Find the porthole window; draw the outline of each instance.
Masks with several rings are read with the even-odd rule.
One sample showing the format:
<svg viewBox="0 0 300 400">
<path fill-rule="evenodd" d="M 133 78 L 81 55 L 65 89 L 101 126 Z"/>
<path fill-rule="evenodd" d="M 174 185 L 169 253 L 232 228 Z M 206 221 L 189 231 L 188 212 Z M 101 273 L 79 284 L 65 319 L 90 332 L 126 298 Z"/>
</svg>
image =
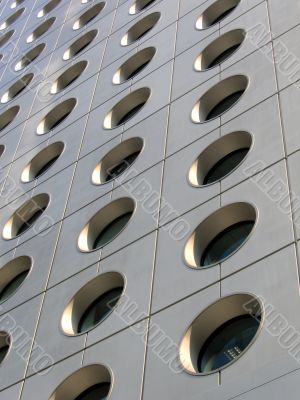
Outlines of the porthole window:
<svg viewBox="0 0 300 400">
<path fill-rule="evenodd" d="M 207 8 L 203 13 L 198 19 L 196 23 L 196 28 L 199 30 L 206 29 L 220 22 L 233 12 L 239 4 L 241 0 L 218 0 Z"/>
<path fill-rule="evenodd" d="M 6 223 L 3 229 L 2 235 L 4 239 L 8 240 L 13 239 L 18 236 L 24 233 L 35 224 L 40 217 L 44 212 L 48 206 L 50 201 L 49 194 L 39 194 L 26 201 L 23 205 L 16 210 Z"/>
<path fill-rule="evenodd" d="M 249 152 L 252 145 L 252 136 L 250 133 L 242 131 L 237 131 L 226 135 L 218 139 L 206 148 L 193 163 L 188 174 L 188 180 L 191 185 L 198 187 L 212 184 L 219 181 L 224 178 L 236 169 L 243 161 Z"/>
<path fill-rule="evenodd" d="M 1 99 L 1 103 L 6 103 L 10 101 L 16 97 L 26 89 L 30 84 L 34 76 L 31 72 L 30 74 L 27 74 L 22 77 L 16 82 L 2 95 Z"/>
<path fill-rule="evenodd" d="M 209 121 L 222 115 L 236 104 L 248 87 L 248 77 L 241 75 L 236 75 L 225 79 L 220 82 L 207 91 L 197 102 L 192 109 L 191 117 L 193 122 L 197 123 L 201 123 Z"/>
<path fill-rule="evenodd" d="M 38 12 L 37 17 L 37 18 L 41 18 L 53 11 L 61 2 L 63 0 L 51 0 Z"/>
<path fill-rule="evenodd" d="M 72 112 L 76 105 L 76 100 L 73 98 L 66 100 L 54 107 L 43 119 L 39 124 L 37 128 L 37 134 L 40 135 L 48 133 L 54 129 L 62 123 Z"/>
<path fill-rule="evenodd" d="M 38 45 L 25 54 L 16 64 L 14 68 L 16 70 L 14 71 L 19 71 L 25 68 L 40 56 L 40 55 L 43 51 L 46 45 L 43 43 Z"/>
<path fill-rule="evenodd" d="M 30 271 L 32 263 L 30 258 L 26 256 L 21 256 L 12 260 L 3 266 L 0 270 L 0 301 L 1 303 L 5 301 L 13 295 L 20 287 L 28 275 Z"/>
<path fill-rule="evenodd" d="M 151 93 L 150 89 L 146 87 L 135 90 L 129 94 L 114 106 L 111 110 L 106 116 L 103 124 L 105 129 L 112 129 L 126 123 L 130 119 L 134 117 L 141 109 L 145 105 L 149 98 Z"/>
<path fill-rule="evenodd" d="M 21 8 L 21 9 L 17 11 L 13 14 L 5 21 L 0 24 L 0 30 L 4 30 L 5 29 L 14 23 L 17 19 L 21 17 L 25 10 L 25 8 Z"/>
<path fill-rule="evenodd" d="M 215 265 L 224 261 L 238 250 L 246 242 L 254 228 L 256 222 L 257 216 L 255 208 L 251 204 L 239 202 L 228 205 L 221 208 L 205 219 L 196 229 L 187 241 L 184 251 L 184 257 L 187 264 L 191 267 L 197 268 L 209 267 Z"/>
<path fill-rule="evenodd" d="M 50 396 L 49 400 L 105 400 L 109 397 L 111 389 L 111 375 L 109 370 L 104 366 L 100 364 L 91 364 L 78 370 L 67 378 L 55 389 L 54 393 Z"/>
<path fill-rule="evenodd" d="M 140 154 L 143 149 L 144 143 L 142 139 L 134 137 L 136 138 L 131 138 L 122 142 L 115 147 L 108 153 L 104 156 L 102 160 L 98 163 L 92 174 L 92 182 L 97 185 L 103 184 L 111 181 L 119 176 L 131 166 L 135 161 Z"/>
<path fill-rule="evenodd" d="M 156 53 L 156 49 L 153 47 L 149 47 L 140 51 L 132 56 L 124 63 L 121 66 L 113 76 L 113 84 L 120 84 L 129 80 L 136 76 L 139 73 L 144 70 L 151 61 Z"/>
<path fill-rule="evenodd" d="M 62 91 L 68 87 L 74 82 L 78 79 L 85 70 L 88 64 L 87 61 L 80 61 L 70 67 L 60 75 L 57 79 L 52 85 L 50 91 L 51 94 L 56 94 Z"/>
<path fill-rule="evenodd" d="M 89 252 L 103 247 L 116 238 L 127 226 L 135 210 L 135 203 L 133 199 L 125 197 L 113 201 L 96 213 L 84 227 L 81 232 L 78 239 L 78 247 L 83 252 Z"/>
<path fill-rule="evenodd" d="M 204 49 L 202 53 L 197 57 L 195 62 L 194 67 L 196 71 L 204 71 L 217 66 L 226 60 L 240 47 L 244 40 L 246 34 L 244 30 L 240 29 L 236 29 L 228 32 L 216 39 Z"/>
<path fill-rule="evenodd" d="M 57 18 L 53 17 L 51 18 L 50 18 L 41 24 L 27 37 L 26 41 L 27 43 L 31 43 L 35 41 L 45 34 L 52 26 Z"/>
<path fill-rule="evenodd" d="M 17 1 L 13 1 L 10 7 L 12 9 L 13 9 L 22 4 L 26 1 L 24 0 L 15 0 Z"/>
<path fill-rule="evenodd" d="M 146 16 L 132 26 L 122 38 L 121 40 L 121 44 L 122 46 L 126 46 L 132 44 L 144 36 L 156 25 L 159 20 L 161 15 L 160 12 L 155 12 Z"/>
<path fill-rule="evenodd" d="M 0 37 L 0 48 L 2 47 L 9 42 L 10 38 L 14 35 L 15 31 L 13 30 L 12 30 L 4 34 Z"/>
<path fill-rule="evenodd" d="M 180 346 L 180 356 L 181 362 L 186 372 L 193 374 L 204 374 L 215 373 L 237 361 L 249 348 L 254 341 L 259 331 L 262 319 L 262 306 L 258 299 L 249 294 L 237 294 L 223 297 L 207 308 L 194 320 L 184 336 Z"/>
<path fill-rule="evenodd" d="M 4 362 L 7 355 L 10 349 L 11 341 L 9 334 L 8 334 L 5 332 L 0 332 L 0 365 Z"/>
<path fill-rule="evenodd" d="M 64 149 L 64 142 L 56 142 L 51 144 L 42 150 L 27 164 L 22 173 L 21 177 L 21 181 L 25 183 L 30 182 L 38 178 L 43 174 L 48 171 L 61 155 Z"/>
<path fill-rule="evenodd" d="M 2 131 L 11 124 L 18 114 L 20 110 L 20 107 L 18 106 L 13 106 L 5 111 L 1 114 L 0 115 L 0 132 Z"/>
<path fill-rule="evenodd" d="M 79 18 L 73 25 L 73 30 L 77 30 L 82 28 L 85 26 L 98 16 L 105 6 L 105 2 L 101 2 L 93 6 L 88 10 L 82 14 Z"/>
<path fill-rule="evenodd" d="M 124 288 L 124 280 L 122 275 L 116 272 L 107 272 L 109 273 L 102 274 L 93 279 L 77 292 L 65 309 L 61 321 L 61 327 L 65 334 L 70 335 L 74 335 L 84 333 L 92 329 L 109 317 L 109 316 L 117 305 L 122 295 Z"/>
<path fill-rule="evenodd" d="M 136 0 L 132 6 L 131 6 L 129 10 L 129 14 L 133 15 L 137 14 L 156 2 L 156 0 Z"/>
<path fill-rule="evenodd" d="M 63 56 L 63 60 L 69 60 L 79 54 L 90 45 L 90 43 L 94 40 L 97 35 L 97 30 L 91 30 L 72 43 L 72 45 L 65 51 Z"/>
</svg>

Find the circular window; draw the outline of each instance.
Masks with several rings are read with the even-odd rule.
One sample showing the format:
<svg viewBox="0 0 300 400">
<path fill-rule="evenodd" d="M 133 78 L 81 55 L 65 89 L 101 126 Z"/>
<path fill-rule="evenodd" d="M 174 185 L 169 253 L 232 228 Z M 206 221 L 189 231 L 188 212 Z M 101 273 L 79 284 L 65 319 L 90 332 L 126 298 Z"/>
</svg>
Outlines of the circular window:
<svg viewBox="0 0 300 400">
<path fill-rule="evenodd" d="M 205 374 L 217 372 L 236 361 L 240 358 L 253 342 L 260 328 L 262 317 L 262 306 L 257 298 L 249 294 L 236 294 L 222 298 L 204 310 L 192 323 L 185 334 L 180 346 L 180 356 L 181 362 L 186 371 L 192 374 Z"/>
<path fill-rule="evenodd" d="M 77 21 L 73 24 L 73 30 L 77 30 L 82 28 L 98 16 L 105 6 L 105 2 L 100 2 L 92 7 L 81 15 Z"/>
<path fill-rule="evenodd" d="M 242 29 L 237 29 L 226 33 L 221 36 L 215 40 L 203 50 L 203 52 L 197 57 L 195 62 L 194 67 L 196 71 L 204 71 L 217 66 L 229 58 L 241 45 L 245 38 L 245 31 Z"/>
<path fill-rule="evenodd" d="M 156 0 L 136 0 L 132 6 L 131 6 L 128 13 L 132 15 L 137 14 L 145 9 L 154 3 L 155 3 Z"/>
<path fill-rule="evenodd" d="M 37 128 L 37 134 L 40 135 L 48 133 L 62 123 L 72 112 L 76 105 L 76 100 L 73 98 L 66 100 L 54 107 L 43 119 L 39 124 Z"/>
<path fill-rule="evenodd" d="M 10 348 L 11 342 L 10 335 L 5 332 L 0 332 L 0 364 L 2 364 L 6 357 L 8 353 Z"/>
<path fill-rule="evenodd" d="M 65 334 L 70 335 L 74 335 L 84 333 L 92 329 L 103 321 L 111 314 L 121 298 L 125 284 L 122 275 L 116 272 L 109 272 L 100 275 L 88 282 L 85 286 L 81 288 L 71 300 L 65 309 L 61 321 L 61 327 Z"/>
<path fill-rule="evenodd" d="M 73 65 L 60 75 L 57 79 L 52 85 L 50 91 L 51 94 L 56 94 L 64 90 L 79 78 L 86 68 L 88 64 L 87 61 L 81 61 Z"/>
<path fill-rule="evenodd" d="M 91 30 L 72 43 L 72 45 L 65 51 L 63 56 L 63 60 L 69 60 L 79 54 L 86 48 L 87 48 L 97 35 L 98 30 Z"/>
<path fill-rule="evenodd" d="M 13 213 L 13 214 L 6 223 L 3 229 L 3 238 L 7 240 L 13 239 L 18 236 L 24 233 L 36 223 L 39 218 L 43 213 L 49 205 L 50 199 L 49 194 L 39 194 L 33 197 L 27 201 Z"/>
<path fill-rule="evenodd" d="M 51 167 L 61 155 L 64 149 L 64 142 L 56 142 L 51 144 L 39 152 L 27 165 L 24 169 L 21 176 L 21 181 L 25 183 L 30 182 L 40 177 L 44 173 L 50 169 Z"/>
<path fill-rule="evenodd" d="M 10 7 L 12 9 L 13 9 L 25 2 L 25 0 L 16 0 L 15 2 L 14 0 Z"/>
<path fill-rule="evenodd" d="M 34 76 L 35 75 L 31 73 L 25 75 L 16 82 L 2 95 L 1 99 L 1 103 L 6 103 L 10 101 L 20 94 L 31 82 Z"/>
<path fill-rule="evenodd" d="M 81 232 L 78 239 L 78 247 L 83 252 L 89 252 L 103 247 L 115 239 L 125 228 L 128 224 L 135 210 L 135 203 L 133 199 L 124 197 L 113 201 L 97 212 L 84 227 Z"/>
<path fill-rule="evenodd" d="M 149 47 L 142 50 L 135 54 L 131 57 L 124 63 L 121 66 L 113 76 L 113 84 L 120 84 L 127 81 L 135 76 L 143 70 L 150 62 L 153 58 L 157 50 L 153 47 Z"/>
<path fill-rule="evenodd" d="M 255 208 L 251 204 L 239 202 L 231 204 L 223 207 L 213 213 L 200 224 L 189 238 L 185 246 L 184 253 L 184 257 L 187 264 L 191 267 L 209 267 L 224 261 L 239 249 L 247 240 L 253 229 L 256 222 L 257 216 Z"/>
<path fill-rule="evenodd" d="M 21 256 L 12 260 L 3 266 L 0 270 L 1 282 L 0 287 L 0 302 L 2 303 L 14 294 L 19 288 L 28 275 L 30 271 L 32 264 L 31 259 L 26 256 Z"/>
<path fill-rule="evenodd" d="M 81 368 L 71 375 L 61 383 L 50 397 L 49 400 L 107 400 L 111 389 L 111 374 L 107 368 L 99 364 L 93 364 Z"/>
<path fill-rule="evenodd" d="M 25 54 L 16 64 L 14 68 L 16 70 L 14 71 L 19 71 L 25 68 L 30 64 L 36 59 L 38 58 L 43 51 L 46 45 L 43 43 L 38 45 Z"/>
<path fill-rule="evenodd" d="M 20 107 L 18 106 L 13 106 L 1 114 L 0 115 L 0 131 L 4 130 L 7 126 L 11 124 L 19 112 L 20 111 Z"/>
<path fill-rule="evenodd" d="M 143 148 L 144 144 L 143 139 L 139 138 L 131 138 L 124 141 L 119 144 L 108 153 L 104 157 L 97 165 L 93 172 L 92 177 L 92 182 L 97 185 L 100 185 L 111 181 L 119 176 L 133 164 L 141 152 Z"/>
<path fill-rule="evenodd" d="M 225 79 L 218 83 L 210 89 L 197 101 L 192 110 L 191 117 L 193 122 L 197 123 L 201 123 L 209 121 L 222 115 L 237 103 L 247 88 L 248 84 L 248 77 L 241 75 L 236 75 Z"/>
<path fill-rule="evenodd" d="M 188 174 L 188 180 L 190 184 L 197 187 L 212 184 L 219 181 L 224 178 L 232 172 L 242 163 L 249 151 L 252 145 L 252 136 L 250 133 L 242 131 L 238 131 L 226 135 L 220 138 L 207 147 L 192 164 Z"/>
<path fill-rule="evenodd" d="M 21 9 L 17 11 L 13 14 L 5 21 L 0 24 L 0 30 L 4 30 L 5 29 L 15 22 L 23 13 L 25 10 L 25 8 L 21 8 Z"/>
<path fill-rule="evenodd" d="M 28 43 L 32 43 L 43 35 L 51 28 L 57 18 L 53 17 L 51 18 L 50 18 L 41 24 L 27 37 L 26 42 Z"/>
<path fill-rule="evenodd" d="M 198 19 L 196 23 L 196 29 L 200 30 L 208 28 L 220 22 L 230 14 L 239 4 L 241 0 L 218 0 L 206 9 L 203 13 Z"/>
<path fill-rule="evenodd" d="M 114 106 L 111 110 L 106 116 L 103 124 L 105 129 L 112 129 L 117 127 L 125 123 L 136 115 L 146 103 L 150 97 L 151 91 L 149 88 L 144 87 L 136 90 L 129 94 Z"/>
<path fill-rule="evenodd" d="M 37 18 L 41 18 L 43 17 L 52 11 L 60 4 L 62 0 L 52 0 L 46 4 L 45 7 L 40 10 L 37 15 Z"/>
<path fill-rule="evenodd" d="M 13 30 L 10 31 L 4 34 L 0 37 L 0 48 L 4 46 L 10 39 L 14 34 L 16 32 Z"/>
<path fill-rule="evenodd" d="M 132 44 L 141 38 L 145 35 L 156 25 L 159 20 L 161 15 L 160 12 L 155 12 L 148 15 L 133 25 L 122 38 L 121 40 L 121 44 L 122 46 L 126 46 Z"/>
</svg>

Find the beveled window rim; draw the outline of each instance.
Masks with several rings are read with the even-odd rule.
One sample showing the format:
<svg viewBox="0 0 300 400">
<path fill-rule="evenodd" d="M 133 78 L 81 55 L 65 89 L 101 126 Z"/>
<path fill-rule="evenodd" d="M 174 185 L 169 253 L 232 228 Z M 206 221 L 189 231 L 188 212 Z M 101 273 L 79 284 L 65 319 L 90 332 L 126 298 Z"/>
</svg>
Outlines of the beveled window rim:
<svg viewBox="0 0 300 400">
<path fill-rule="evenodd" d="M 7 21 L 8 21 L 17 14 L 19 14 L 13 21 L 9 23 L 10 24 L 1 29 L 0 27 L 0 33 L 2 31 L 8 30 L 7 29 L 10 27 L 23 15 L 26 10 L 26 7 L 23 7 L 15 11 L 10 15 L 2 22 L 0 20 L 0 26 L 1 28 L 1 25 L 7 23 Z"/>
<path fill-rule="evenodd" d="M 55 16 L 50 16 L 48 17 L 50 18 L 46 19 L 36 26 L 26 38 L 26 44 L 29 45 L 30 45 L 41 39 L 41 38 L 49 32 L 55 23 L 57 19 L 57 17 Z M 51 25 L 49 26 L 47 30 L 37 37 L 35 37 L 32 41 L 28 41 L 28 38 L 32 35 L 42 26 L 47 23 L 49 23 L 49 21 L 52 21 Z"/>
<path fill-rule="evenodd" d="M 82 14 L 78 15 L 75 17 L 76 19 L 72 25 L 72 31 L 76 32 L 86 28 L 89 24 L 102 14 L 103 10 L 105 10 L 105 9 L 107 5 L 107 0 L 100 0 L 100 1 L 92 5 L 81 13 Z M 86 23 L 84 25 L 77 27 L 79 28 L 74 29 L 74 25 L 78 22 L 79 22 L 81 18 L 94 8 L 101 5 L 102 3 L 102 7 L 100 11 Z"/>
<path fill-rule="evenodd" d="M 12 349 L 12 343 L 13 339 L 11 335 L 7 332 L 3 330 L 0 330 L 0 337 L 4 336 L 7 337 L 3 340 L 9 340 L 9 343 L 6 342 L 7 346 L 9 347 L 6 353 L 4 358 L 3 359 L 0 363 L 0 368 L 2 365 L 8 357 Z M 2 346 L 0 349 L 4 347 L 6 346 Z"/>
<path fill-rule="evenodd" d="M 99 29 L 93 28 L 95 29 L 90 29 L 89 31 L 85 32 L 76 39 L 72 41 L 72 43 L 66 48 L 64 50 L 62 57 L 61 57 L 64 62 L 72 61 L 74 58 L 79 57 L 89 50 L 89 47 L 97 37 L 99 34 Z M 65 53 L 68 51 L 70 51 L 71 47 L 78 42 L 85 36 L 86 36 L 91 33 L 93 33 L 93 39 L 85 46 L 83 50 L 80 50 L 80 52 L 76 54 L 69 58 L 64 58 Z"/>
<path fill-rule="evenodd" d="M 52 96 L 57 95 L 64 92 L 69 89 L 71 89 L 70 86 L 72 86 L 81 76 L 86 70 L 89 67 L 90 63 L 88 59 L 83 59 L 75 62 L 71 65 L 65 68 L 57 77 L 53 82 L 52 80 L 51 87 L 49 93 Z M 52 92 L 52 86 L 59 81 L 60 78 L 66 73 L 70 70 L 72 69 L 79 64 L 86 64 L 80 74 L 76 77 L 76 79 L 67 85 L 67 86 L 60 90 L 55 92 Z"/>
<path fill-rule="evenodd" d="M 197 28 L 197 23 L 199 19 L 209 8 L 215 4 L 218 0 L 215 0 L 210 6 L 206 7 L 202 13 L 196 19 L 196 21 L 194 25 L 194 29 L 197 31 L 204 31 L 212 28 L 218 26 L 216 25 L 220 25 L 223 20 L 221 21 L 216 22 L 209 26 L 202 28 L 201 29 Z M 238 3 L 230 13 L 230 14 L 225 17 L 224 16 L 224 20 L 232 14 L 235 10 L 240 5 L 243 0 L 238 0 Z M 225 27 L 228 24 L 224 24 Z M 229 23 L 232 21 L 228 22 Z"/>
</svg>

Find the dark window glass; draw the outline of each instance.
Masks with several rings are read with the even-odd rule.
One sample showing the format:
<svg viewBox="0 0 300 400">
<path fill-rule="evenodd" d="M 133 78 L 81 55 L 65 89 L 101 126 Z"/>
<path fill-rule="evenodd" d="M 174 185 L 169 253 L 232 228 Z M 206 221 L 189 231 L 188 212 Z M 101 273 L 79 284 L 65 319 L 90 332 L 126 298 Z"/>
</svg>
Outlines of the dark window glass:
<svg viewBox="0 0 300 400">
<path fill-rule="evenodd" d="M 132 117 L 142 108 L 145 103 L 141 103 L 136 106 L 128 112 L 118 121 L 118 125 L 124 124 L 126 122 Z"/>
<path fill-rule="evenodd" d="M 217 104 L 208 114 L 206 118 L 206 122 L 207 121 L 213 118 L 217 117 L 226 111 L 237 102 L 244 92 L 245 91 L 238 91 L 228 96 Z"/>
<path fill-rule="evenodd" d="M 111 290 L 107 292 L 102 295 L 91 304 L 84 313 L 79 322 L 78 327 L 78 333 L 81 333 L 87 331 L 99 323 L 111 313 L 114 307 L 117 303 L 122 293 L 123 288 L 119 287 Z"/>
<path fill-rule="evenodd" d="M 234 10 L 236 6 L 234 6 L 230 8 L 221 14 L 214 20 L 212 21 L 210 25 L 213 25 L 217 23 L 222 21 L 225 18 Z"/>
<path fill-rule="evenodd" d="M 202 373 L 213 371 L 222 367 L 229 363 L 239 356 L 246 348 L 248 346 L 255 335 L 259 327 L 259 318 L 255 318 L 248 314 L 246 315 L 240 316 L 230 320 L 219 328 L 211 335 L 203 346 L 199 354 L 198 361 L 198 371 Z"/>
<path fill-rule="evenodd" d="M 240 247 L 247 238 L 252 230 L 254 223 L 253 221 L 244 221 L 233 225 L 229 227 L 217 235 L 206 248 L 201 258 L 201 266 L 207 266 L 222 261 Z"/>
<path fill-rule="evenodd" d="M 4 287 L 0 293 L 0 301 L 4 301 L 5 300 L 11 295 L 15 292 L 25 279 L 27 276 L 29 271 L 27 270 L 25 271 L 24 271 L 18 275 L 13 279 Z"/>
<path fill-rule="evenodd" d="M 136 152 L 126 157 L 118 164 L 110 168 L 108 172 L 107 173 L 106 182 L 117 177 L 127 169 L 136 159 L 140 153 L 141 152 Z"/>
<path fill-rule="evenodd" d="M 109 393 L 110 387 L 110 383 L 102 383 L 93 386 L 84 391 L 83 393 L 78 396 L 75 400 L 106 400 Z"/>
<path fill-rule="evenodd" d="M 122 215 L 111 222 L 108 226 L 103 229 L 95 240 L 93 248 L 95 249 L 103 246 L 110 241 L 120 233 L 122 229 L 126 226 L 130 219 L 132 215 L 132 212 L 130 212 L 123 215 Z"/>
<path fill-rule="evenodd" d="M 130 73 L 132 74 L 128 75 L 127 80 L 132 78 L 140 72 L 147 66 L 150 61 L 148 59 L 147 61 L 138 67 L 132 72 Z"/>
<path fill-rule="evenodd" d="M 207 68 L 211 68 L 216 66 L 220 64 L 224 61 L 239 48 L 240 44 L 238 44 L 229 48 L 220 54 L 209 64 Z"/>
<path fill-rule="evenodd" d="M 49 127 L 49 130 L 51 130 L 55 128 L 65 120 L 71 112 L 70 110 L 69 112 L 68 112 L 64 114 Z"/>
<path fill-rule="evenodd" d="M 240 164 L 247 154 L 250 149 L 246 148 L 244 149 L 240 149 L 232 152 L 224 157 L 215 164 L 209 171 L 205 177 L 203 183 L 204 185 L 208 184 L 213 183 L 221 179 L 229 173 Z"/>
<path fill-rule="evenodd" d="M 19 235 L 23 233 L 32 226 L 43 213 L 45 211 L 46 207 L 38 209 L 27 221 L 26 221 L 22 224 L 17 233 L 17 235 Z"/>
<path fill-rule="evenodd" d="M 7 344 L 5 347 L 4 345 L 1 349 L 0 347 L 0 363 L 2 363 L 4 359 L 5 358 L 8 351 L 9 351 L 9 347 Z"/>
<path fill-rule="evenodd" d="M 35 178 L 37 178 L 42 174 L 48 170 L 55 162 L 59 157 L 59 156 L 60 155 L 56 156 L 50 160 L 44 165 L 40 168 L 36 174 Z"/>
</svg>

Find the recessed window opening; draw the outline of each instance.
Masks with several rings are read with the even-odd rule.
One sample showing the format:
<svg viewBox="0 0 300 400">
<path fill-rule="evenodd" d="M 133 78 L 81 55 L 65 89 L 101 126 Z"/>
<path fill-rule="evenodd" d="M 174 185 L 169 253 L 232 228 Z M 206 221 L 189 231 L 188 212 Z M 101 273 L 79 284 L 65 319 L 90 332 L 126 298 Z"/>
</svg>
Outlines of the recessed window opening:
<svg viewBox="0 0 300 400">
<path fill-rule="evenodd" d="M 22 4 L 26 1 L 24 0 L 15 0 L 17 1 L 13 1 L 10 7 L 12 9 L 13 9 Z"/>
<path fill-rule="evenodd" d="M 45 134 L 56 128 L 58 126 L 65 121 L 65 120 L 72 112 L 76 105 L 76 101 L 75 97 L 70 99 L 66 100 L 54 107 L 43 119 L 39 124 L 37 128 L 37 134 L 40 135 Z"/>
<path fill-rule="evenodd" d="M 113 84 L 119 84 L 125 82 L 134 77 L 142 71 L 151 62 L 157 50 L 153 47 L 149 47 L 142 50 L 135 54 L 131 57 L 124 63 L 122 65 L 113 76 Z"/>
<path fill-rule="evenodd" d="M 51 94 L 56 94 L 62 91 L 71 85 L 80 77 L 85 70 L 88 64 L 87 61 L 81 61 L 73 65 L 60 75 L 57 79 L 52 85 L 50 91 Z"/>
<path fill-rule="evenodd" d="M 9 334 L 5 332 L 0 332 L 0 364 L 2 364 L 4 362 L 7 355 L 10 349 L 11 341 Z"/>
<path fill-rule="evenodd" d="M 21 9 L 17 11 L 7 19 L 7 20 L 0 24 L 0 30 L 4 30 L 5 29 L 11 25 L 22 15 L 25 10 L 25 8 L 21 8 Z"/>
<path fill-rule="evenodd" d="M 125 197 L 113 201 L 97 212 L 84 227 L 81 232 L 78 239 L 78 246 L 81 251 L 86 252 L 93 251 L 106 245 L 116 238 L 119 234 L 123 233 L 123 231 L 127 226 L 135 210 L 135 203 L 133 199 Z"/>
<path fill-rule="evenodd" d="M 41 18 L 46 15 L 53 11 L 61 2 L 63 0 L 51 0 L 51 1 L 47 3 L 45 7 L 40 10 L 37 15 L 38 18 Z"/>
<path fill-rule="evenodd" d="M 40 56 L 40 55 L 43 51 L 46 45 L 43 43 L 38 45 L 25 54 L 25 56 L 21 58 L 21 60 L 16 63 L 15 68 L 14 66 L 15 71 L 19 71 L 25 68 Z"/>
<path fill-rule="evenodd" d="M 129 10 L 129 14 L 133 15 L 138 13 L 144 10 L 151 5 L 155 3 L 156 0 L 136 0 L 132 6 L 131 6 Z"/>
<path fill-rule="evenodd" d="M 197 158 L 193 163 L 188 174 L 188 179 L 190 184 L 197 187 L 215 183 L 226 177 L 232 172 L 242 163 L 252 147 L 252 136 L 250 133 L 243 131 L 236 131 L 221 137 L 207 147 Z"/>
<path fill-rule="evenodd" d="M 24 233 L 36 223 L 40 216 L 41 216 L 48 206 L 50 201 L 50 198 L 48 194 L 42 193 L 44 194 L 39 194 L 33 197 L 27 201 L 20 207 L 13 214 L 4 226 L 2 234 L 4 239 L 8 240 L 13 239 L 18 236 Z"/>
<path fill-rule="evenodd" d="M 200 223 L 188 240 L 185 247 L 184 254 L 186 263 L 191 267 L 198 268 L 209 267 L 215 265 L 224 261 L 238 251 L 247 240 L 252 232 L 256 222 L 257 216 L 255 208 L 251 204 L 239 202 L 230 204 L 219 209 L 212 214 Z"/>
<path fill-rule="evenodd" d="M 85 49 L 86 49 L 95 38 L 97 35 L 97 30 L 91 30 L 72 43 L 72 45 L 65 51 L 63 56 L 63 60 L 69 60 L 78 55 Z"/>
<path fill-rule="evenodd" d="M 51 28 L 57 18 L 53 17 L 47 20 L 40 25 L 27 37 L 26 42 L 28 43 L 32 43 L 43 35 Z"/>
<path fill-rule="evenodd" d="M 106 400 L 110 394 L 111 386 L 111 375 L 109 370 L 104 366 L 100 364 L 90 364 L 78 370 L 65 379 L 55 390 L 48 400 Z"/>
<path fill-rule="evenodd" d="M 241 0 L 216 0 L 212 5 L 208 7 L 198 19 L 196 23 L 196 28 L 199 30 L 206 29 L 224 20 L 228 16 L 232 13 L 239 4 Z"/>
<path fill-rule="evenodd" d="M 155 12 L 146 16 L 132 26 L 122 38 L 121 40 L 121 44 L 122 46 L 126 46 L 132 44 L 144 36 L 156 25 L 159 20 L 161 15 L 160 12 Z"/>
<path fill-rule="evenodd" d="M 121 125 L 125 123 L 137 114 L 147 102 L 150 96 L 151 92 L 149 88 L 144 87 L 136 90 L 132 92 L 125 97 L 111 109 L 111 110 L 106 116 L 104 120 L 104 129 L 112 129 Z"/>
<path fill-rule="evenodd" d="M 16 82 L 2 95 L 1 99 L 1 103 L 6 103 L 10 101 L 16 97 L 24 91 L 30 84 L 34 76 L 32 73 L 25 75 Z"/>
<path fill-rule="evenodd" d="M 235 75 L 221 81 L 206 92 L 193 107 L 191 115 L 192 121 L 196 123 L 201 123 L 209 121 L 222 115 L 234 106 L 240 99 L 248 87 L 248 77 L 241 75 Z"/>
<path fill-rule="evenodd" d="M 3 302 L 9 298 L 17 291 L 28 275 L 30 271 L 32 262 L 30 258 L 26 256 L 21 256 L 12 260 L 3 266 L 0 270 L 1 281 L 0 288 L 0 302 Z"/>
<path fill-rule="evenodd" d="M 236 50 L 240 47 L 244 40 L 246 34 L 244 30 L 240 29 L 235 29 L 224 34 L 219 37 L 209 44 L 195 60 L 194 67 L 196 71 L 205 71 L 218 65 L 227 60 L 230 56 L 234 54 Z"/>
<path fill-rule="evenodd" d="M 5 44 L 9 42 L 10 38 L 14 35 L 15 31 L 13 30 L 12 30 L 8 32 L 2 35 L 1 34 L 0 41 L 0 48 L 4 46 Z"/>
<path fill-rule="evenodd" d="M 105 5 L 105 2 L 100 2 L 92 7 L 81 15 L 77 21 L 73 24 L 73 30 L 77 30 L 84 27 L 85 26 L 98 16 L 103 9 Z"/>
<path fill-rule="evenodd" d="M 58 159 L 62 153 L 64 149 L 64 142 L 56 142 L 51 144 L 42 150 L 27 164 L 22 173 L 21 177 L 21 181 L 25 183 L 30 182 L 40 177 L 44 173 L 49 170 L 52 166 Z"/>
<path fill-rule="evenodd" d="M 20 110 L 20 107 L 18 106 L 14 106 L 4 111 L 0 116 L 0 131 L 2 131 L 11 124 L 18 114 Z"/>
<path fill-rule="evenodd" d="M 262 310 L 262 306 L 259 300 L 251 294 L 242 293 L 227 296 L 221 298 L 201 312 L 195 319 L 187 330 L 182 340 L 180 347 L 180 358 L 185 371 L 194 375 L 200 375 L 215 373 L 225 368 L 238 361 L 254 342 L 259 332 L 263 317 Z"/>
</svg>

